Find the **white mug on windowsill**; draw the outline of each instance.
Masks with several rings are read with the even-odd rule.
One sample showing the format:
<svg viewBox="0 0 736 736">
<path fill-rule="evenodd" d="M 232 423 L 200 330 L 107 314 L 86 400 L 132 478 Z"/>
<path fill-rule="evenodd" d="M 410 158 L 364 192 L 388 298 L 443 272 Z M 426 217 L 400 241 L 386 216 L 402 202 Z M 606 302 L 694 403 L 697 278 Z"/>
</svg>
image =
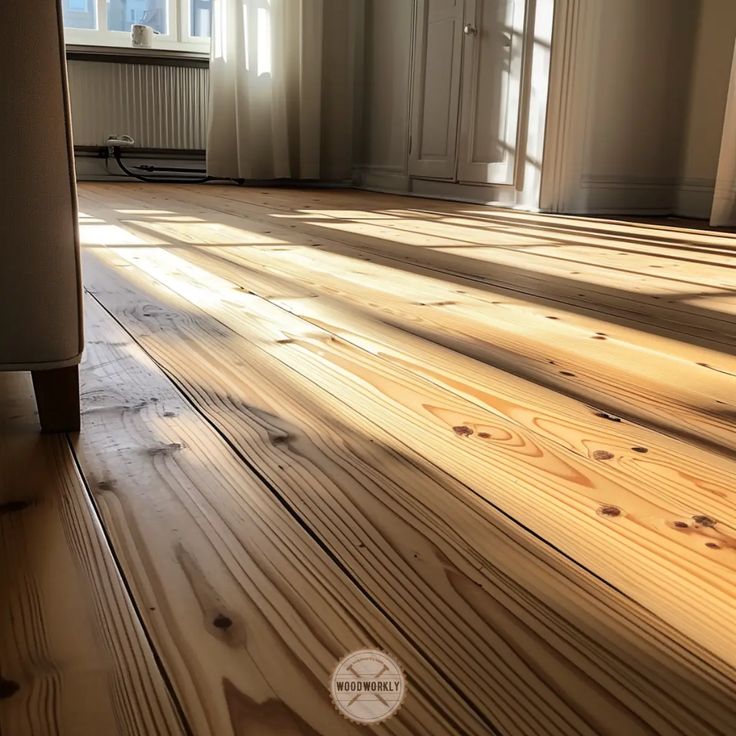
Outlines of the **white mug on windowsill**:
<svg viewBox="0 0 736 736">
<path fill-rule="evenodd" d="M 148 48 L 152 48 L 154 31 L 152 27 L 142 24 L 133 24 L 131 27 L 131 39 L 133 47 Z"/>
</svg>

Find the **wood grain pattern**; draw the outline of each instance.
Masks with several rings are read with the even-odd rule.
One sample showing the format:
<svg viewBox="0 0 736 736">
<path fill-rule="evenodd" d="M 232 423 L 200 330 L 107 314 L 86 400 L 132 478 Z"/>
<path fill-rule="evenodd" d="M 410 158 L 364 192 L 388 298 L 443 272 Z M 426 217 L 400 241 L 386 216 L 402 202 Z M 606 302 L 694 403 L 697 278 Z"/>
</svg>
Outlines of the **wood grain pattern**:
<svg viewBox="0 0 736 736">
<path fill-rule="evenodd" d="M 675 258 L 671 256 L 667 270 L 655 270 L 654 275 L 646 274 L 642 263 L 635 277 L 623 278 L 621 272 L 612 268 L 604 269 L 606 275 L 597 278 L 597 270 L 585 264 L 570 268 L 570 262 L 546 259 L 542 263 L 530 253 L 528 246 L 511 254 L 512 261 L 494 263 L 495 253 L 504 253 L 503 242 L 510 239 L 517 245 L 522 244 L 518 236 L 503 229 L 500 235 L 491 233 L 491 246 L 473 249 L 472 257 L 453 253 L 452 249 L 411 229 L 406 232 L 376 225 L 372 218 L 361 222 L 358 209 L 343 217 L 340 209 L 321 208 L 318 203 L 305 206 L 303 195 L 269 195 L 266 202 L 254 202 L 250 191 L 230 187 L 206 188 L 196 193 L 196 201 L 211 211 L 230 213 L 253 220 L 283 225 L 301 234 L 354 245 L 368 252 L 440 272 L 443 276 L 515 293 L 559 304 L 562 308 L 577 312 L 581 306 L 618 322 L 633 323 L 645 328 L 653 326 L 696 339 L 722 345 L 724 335 L 732 341 L 736 333 L 725 314 L 708 306 L 711 300 L 733 312 L 733 279 L 727 264 L 715 294 L 697 287 L 678 295 L 675 282 L 667 276 Z M 161 201 L 192 201 L 195 192 L 162 188 Z M 445 224 L 445 232 L 462 231 L 455 236 L 463 243 L 462 228 Z M 352 193 L 356 209 L 362 196 Z M 394 207 L 406 204 L 399 198 L 393 198 Z M 388 219 L 397 217 L 388 206 Z M 700 297 L 707 304 L 701 308 L 698 303 Z M 375 208 L 382 213 L 380 199 Z M 690 298 L 691 303 L 681 304 L 682 300 Z"/>
<path fill-rule="evenodd" d="M 171 736 L 185 732 L 116 568 L 115 563 L 88 500 L 64 435 L 40 436 L 29 375 L 0 373 L 0 682 L 0 733 L 9 736 L 95 736 L 102 734 L 125 736 Z"/>
<path fill-rule="evenodd" d="M 594 452 L 613 452 L 582 437 L 575 441 L 586 450 L 583 456 L 565 435 L 571 432 L 548 411 L 540 417 L 527 413 L 529 426 L 520 426 L 516 418 L 524 414 L 525 406 L 486 391 L 485 406 L 440 388 L 403 366 L 370 351 L 352 346 L 247 291 L 248 279 L 236 283 L 194 266 L 164 249 L 117 248 L 116 252 L 190 301 L 201 304 L 221 322 L 242 335 L 245 328 L 258 344 L 294 365 L 313 382 L 327 385 L 347 404 L 357 406 L 369 420 L 387 427 L 396 440 L 421 449 L 422 456 L 583 564 L 731 663 L 736 662 L 736 632 L 721 626 L 713 607 L 726 617 L 733 603 L 735 584 L 733 492 L 730 485 L 734 465 L 714 456 L 701 456 L 700 467 L 707 473 L 711 462 L 722 470 L 709 492 L 707 477 L 677 471 L 665 484 L 651 481 L 651 473 L 664 478 L 672 469 L 629 451 L 631 475 Z M 707 597 L 697 600 L 687 593 L 695 588 L 708 591 Z M 536 425 L 548 425 L 547 437 L 537 431 Z M 556 408 L 557 398 L 551 394 L 547 399 Z M 457 428 L 465 428 L 465 435 L 458 436 Z M 706 519 L 705 527 L 695 519 Z"/>
<path fill-rule="evenodd" d="M 486 734 L 491 728 L 410 642 L 295 519 L 256 473 L 193 408 L 161 371 L 101 307 L 88 301 L 87 318 L 88 349 L 82 368 L 83 427 L 76 446 L 115 549 L 150 634 L 195 733 L 199 736 L 310 734 L 357 734 L 361 730 L 344 720 L 332 706 L 327 685 L 330 672 L 344 653 L 370 645 L 391 651 L 409 670 L 409 697 L 395 717 L 374 729 L 379 734 Z"/>
<path fill-rule="evenodd" d="M 420 456 L 393 443 L 392 437 L 279 362 L 222 326 L 139 271 L 105 253 L 95 252 L 86 258 L 87 285 L 234 444 L 276 486 L 309 525 L 416 639 L 472 701 L 507 733 L 540 729 L 548 733 L 638 731 L 643 720 L 658 731 L 697 730 L 699 718 L 680 712 L 668 695 L 678 688 L 688 693 L 705 671 L 725 669 L 715 660 L 702 669 L 694 658 L 690 677 L 681 682 L 677 674 L 684 663 L 671 661 L 672 645 L 652 645 L 667 627 L 558 555 L 548 549 L 468 494 L 460 484 L 426 466 Z M 620 672 L 619 682 L 636 680 L 653 665 L 665 690 L 652 693 L 650 682 L 641 681 L 643 699 L 611 681 L 611 668 Z M 604 670 L 596 665 L 611 656 L 608 647 L 618 652 Z M 714 714 L 722 708 L 718 695 L 709 705 Z M 560 604 L 560 599 L 577 601 L 576 611 Z M 503 650 L 517 653 L 511 660 L 497 657 Z M 682 640 L 676 651 L 692 650 L 692 644 Z M 540 650 L 540 635 L 550 649 L 547 657 Z M 562 694 L 556 690 L 561 680 L 571 684 Z M 733 717 L 728 709 L 722 713 L 724 726 Z M 580 661 L 581 648 L 592 654 Z M 703 691 L 719 687 L 714 679 Z M 729 686 L 720 695 L 729 702 Z"/>
<path fill-rule="evenodd" d="M 422 455 L 586 566 L 670 620 L 674 618 L 684 631 L 733 662 L 736 655 L 736 632 L 724 630 L 712 616 L 714 606 L 726 616 L 736 591 L 733 513 L 713 514 L 707 507 L 726 494 L 724 512 L 733 504 L 725 475 L 706 502 L 695 477 L 689 479 L 695 493 L 687 497 L 690 507 L 696 504 L 706 509 L 689 514 L 717 520 L 725 555 L 718 555 L 695 536 L 682 534 L 675 522 L 681 522 L 686 506 L 667 499 L 667 489 L 646 488 L 617 472 L 616 468 L 515 422 L 525 409 L 488 394 L 491 408 L 485 408 L 441 389 L 405 368 L 336 338 L 270 303 L 163 250 L 115 249 L 173 291 L 200 305 L 235 332 L 248 335 L 265 349 L 280 356 L 318 385 L 329 385 L 331 391 L 375 423 L 386 426 L 397 441 L 421 449 Z M 708 591 L 707 601 L 685 600 L 683 594 L 692 585 Z M 616 507 L 616 518 L 601 524 L 601 508 Z M 554 415 L 538 417 L 540 423 L 550 422 L 553 436 L 565 430 L 554 427 Z M 617 549 L 617 560 L 602 551 L 611 545 Z"/>
<path fill-rule="evenodd" d="M 671 415 L 673 406 L 696 430 L 707 412 L 693 397 L 717 396 L 727 408 L 734 378 L 691 361 L 695 351 L 728 361 L 728 334 L 693 345 L 688 321 L 640 332 L 637 320 L 618 316 L 620 333 L 606 359 L 593 359 L 584 392 L 613 393 L 628 417 L 647 419 L 633 425 L 525 373 L 512 374 L 511 348 L 505 365 L 481 363 L 471 347 L 482 338 L 520 340 L 515 353 L 543 375 L 559 372 L 532 352 L 571 355 L 584 370 L 587 354 L 564 321 L 537 317 L 543 328 L 515 329 L 513 316 L 492 316 L 488 293 L 473 293 L 464 304 L 442 304 L 441 258 L 409 270 L 394 266 L 396 284 L 391 285 L 393 254 L 376 261 L 374 242 L 333 253 L 312 246 L 314 222 L 300 221 L 300 192 L 278 192 L 279 206 L 253 205 L 241 189 L 227 195 L 247 218 L 223 211 L 211 189 L 87 186 L 81 197 L 88 246 L 88 286 L 204 414 L 362 585 L 410 635 L 412 656 L 427 656 L 481 716 L 504 732 L 727 732 L 734 719 L 735 634 L 727 625 L 736 592 L 736 522 L 728 413 L 704 428 L 708 442 L 684 441 Z M 648 374 L 680 360 L 682 373 L 639 386 L 625 359 L 652 344 Z M 119 540 L 131 556 L 130 573 L 146 581 L 161 574 L 148 562 L 135 560 L 131 540 Z M 362 195 L 334 193 L 341 215 Z M 131 516 L 119 512 L 108 523 L 124 535 Z M 581 302 L 572 327 L 595 319 Z M 690 395 L 679 383 L 691 374 L 701 379 Z M 703 237 L 703 248 L 726 250 L 724 240 Z M 162 648 L 175 663 L 181 644 L 169 641 Z M 405 198 L 383 198 L 381 207 L 407 207 Z M 511 314 L 529 314 L 530 303 L 518 298 Z M 190 665 L 176 663 L 177 679 L 186 682 Z M 386 213 L 354 210 L 349 217 L 382 217 Z M 712 329 L 719 317 L 691 312 Z M 94 463 L 99 438 L 89 445 L 88 460 Z M 592 310 L 618 309 L 610 299 Z M 320 193 L 328 213 L 333 193 Z M 638 395 L 649 398 L 644 409 L 634 404 Z M 182 692 L 184 702 L 198 702 L 192 692 Z M 175 599 L 184 593 L 174 585 L 167 594 Z"/>
<path fill-rule="evenodd" d="M 282 290 L 285 286 L 295 294 L 331 295 L 376 315 L 381 321 L 510 372 L 617 415 L 729 455 L 736 457 L 733 396 L 736 391 L 736 360 L 731 349 L 721 353 L 722 346 L 693 345 L 655 320 L 642 332 L 640 322 L 612 323 L 593 310 L 597 302 L 579 299 L 576 311 L 563 310 L 555 300 L 534 301 L 504 289 L 492 295 L 472 283 L 454 283 L 421 265 L 397 268 L 396 260 L 308 235 L 299 237 L 279 224 L 284 219 L 263 223 L 250 213 L 246 224 L 238 217 L 202 208 L 192 195 L 175 190 L 176 200 L 164 195 L 150 195 L 170 209 L 170 217 L 112 213 L 112 218 L 121 217 L 133 237 L 152 238 L 154 242 L 234 244 L 229 248 L 218 248 L 218 253 L 263 272 L 283 275 Z M 175 222 L 180 212 L 188 212 L 188 223 Z M 245 242 L 249 247 L 234 247 Z"/>
</svg>

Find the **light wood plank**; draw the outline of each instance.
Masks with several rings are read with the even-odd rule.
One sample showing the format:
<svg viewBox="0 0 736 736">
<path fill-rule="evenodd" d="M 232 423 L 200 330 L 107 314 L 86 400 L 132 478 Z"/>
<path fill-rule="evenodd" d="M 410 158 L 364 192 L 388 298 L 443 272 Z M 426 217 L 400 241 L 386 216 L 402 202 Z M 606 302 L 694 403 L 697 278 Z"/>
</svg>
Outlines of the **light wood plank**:
<svg viewBox="0 0 736 736">
<path fill-rule="evenodd" d="M 184 257 L 217 272 L 223 265 L 202 258 L 216 255 L 243 266 L 259 281 L 264 295 L 277 294 L 285 303 L 284 287 L 293 298 L 306 297 L 324 302 L 355 305 L 357 312 L 370 312 L 378 321 L 510 372 L 535 381 L 586 403 L 728 455 L 736 456 L 736 441 L 729 401 L 736 390 L 736 377 L 729 372 L 732 361 L 715 351 L 685 346 L 672 339 L 651 337 L 640 346 L 641 335 L 630 329 L 596 324 L 587 325 L 571 324 L 559 310 L 528 307 L 518 300 L 479 306 L 468 289 L 459 294 L 437 279 L 399 273 L 385 264 L 362 263 L 313 250 L 289 249 L 265 254 L 249 248 L 229 247 L 183 250 Z M 608 330 L 603 341 L 592 343 L 600 327 Z"/>
<path fill-rule="evenodd" d="M 300 205 L 301 193 L 291 194 L 291 208 L 284 202 L 284 212 L 275 211 L 272 204 L 277 197 L 269 196 L 266 204 L 254 204 L 248 200 L 249 191 L 229 186 L 202 186 L 196 192 L 183 188 L 162 187 L 152 193 L 155 202 L 196 201 L 212 210 L 266 222 L 273 226 L 282 225 L 319 239 L 355 245 L 366 251 L 404 263 L 438 271 L 467 283 L 475 282 L 496 291 L 516 293 L 556 303 L 562 308 L 576 313 L 582 310 L 606 314 L 607 318 L 621 324 L 635 324 L 645 328 L 653 326 L 686 336 L 697 344 L 735 344 L 736 334 L 729 316 L 718 311 L 720 300 L 712 295 L 703 307 L 695 300 L 703 289 L 691 290 L 692 303 L 681 305 L 670 284 L 662 283 L 650 293 L 630 285 L 622 288 L 619 275 L 597 285 L 589 268 L 551 267 L 547 274 L 538 272 L 539 264 L 530 267 L 527 252 L 513 254 L 516 260 L 509 263 L 484 263 L 483 258 L 468 258 L 428 247 L 427 237 L 409 232 L 403 240 L 397 233 L 372 223 L 341 223 L 334 217 L 322 216 Z M 712 310 L 708 305 L 714 297 L 717 302 Z M 730 299 L 726 304 L 729 311 L 733 304 Z"/>
<path fill-rule="evenodd" d="M 685 507 L 706 487 L 710 488 L 712 513 L 727 523 L 736 511 L 729 481 L 735 464 L 662 437 L 657 433 L 644 431 L 597 418 L 591 427 L 592 410 L 571 401 L 566 401 L 503 372 L 491 370 L 454 352 L 440 349 L 433 344 L 406 334 L 411 328 L 403 327 L 400 333 L 385 326 L 385 320 L 366 319 L 359 311 L 346 309 L 342 292 L 339 301 L 331 297 L 335 290 L 327 289 L 328 297 L 300 284 L 298 274 L 305 271 L 298 256 L 292 267 L 283 266 L 290 279 L 272 276 L 271 272 L 283 273 L 252 254 L 250 250 L 208 247 L 204 249 L 188 248 L 177 249 L 177 255 L 230 282 L 230 286 L 245 283 L 248 290 L 288 309 L 314 324 L 386 358 L 388 348 L 394 351 L 394 362 L 407 365 L 445 387 L 476 399 L 480 393 L 487 394 L 485 386 L 492 385 L 498 398 L 515 406 L 527 405 L 528 420 L 520 422 L 534 433 L 542 433 L 552 441 L 561 441 L 559 430 L 550 416 L 548 431 L 538 418 L 545 415 L 553 404 L 556 418 L 578 427 L 580 441 L 572 445 L 582 455 L 590 455 L 595 452 L 594 444 L 614 448 L 637 460 L 634 464 L 623 458 L 618 471 L 630 475 L 632 484 L 656 483 L 657 487 L 668 488 L 669 499 L 678 499 Z M 631 447 L 656 452 L 657 459 L 638 457 Z M 691 472 L 685 479 L 675 469 L 685 460 Z M 725 378 L 720 381 L 724 397 L 733 380 Z M 489 393 L 483 402 L 487 408 L 494 409 L 493 397 Z M 213 253 L 225 255 L 226 261 L 209 258 Z M 443 365 L 442 371 L 430 370 L 431 365 Z M 308 273 L 304 278 L 313 280 L 314 274 Z M 729 436 L 734 433 L 728 424 Z M 357 281 L 354 289 L 361 289 Z"/>
<path fill-rule="evenodd" d="M 710 602 L 696 612 L 697 602 L 683 603 L 688 588 L 705 584 L 727 609 L 731 604 L 735 579 L 731 547 L 734 515 L 692 511 L 689 515 L 717 519 L 727 554 L 714 557 L 712 550 L 677 527 L 687 509 L 717 502 L 718 494 L 703 500 L 697 478 L 692 478 L 694 494 L 685 509 L 655 486 L 642 491 L 641 484 L 619 476 L 599 458 L 581 458 L 577 452 L 548 438 L 539 436 L 458 396 L 449 396 L 415 377 L 410 371 L 337 343 L 311 325 L 305 334 L 304 323 L 270 304 L 238 291 L 238 285 L 214 276 L 162 251 L 130 251 L 128 259 L 194 302 L 200 303 L 236 331 L 255 330 L 262 345 L 292 359 L 311 380 L 345 388 L 343 398 L 380 424 L 391 417 L 392 433 L 404 442 L 420 443 L 425 457 L 456 477 L 589 567 L 658 612 L 731 661 L 736 654 L 731 632 L 726 632 L 710 617 Z M 473 426 L 473 440 L 456 442 L 448 454 L 448 434 L 452 438 L 455 426 Z M 601 524 L 600 509 L 609 505 L 623 510 L 613 523 Z M 621 569 L 605 551 L 613 549 L 624 559 L 628 550 L 632 573 Z M 481 434 L 493 435 L 496 430 L 514 441 L 484 442 Z M 540 490 L 547 494 L 549 506 L 540 503 Z M 581 482 L 569 482 L 579 473 Z"/>
<path fill-rule="evenodd" d="M 232 262 L 210 259 L 213 250 L 209 248 L 204 252 L 187 248 L 176 252 L 185 259 L 235 284 L 245 281 L 249 291 L 283 307 L 321 330 L 325 330 L 430 380 L 446 389 L 470 399 L 487 409 L 498 413 L 501 406 L 524 407 L 527 413 L 504 411 L 508 419 L 555 442 L 564 442 L 581 455 L 595 457 L 596 452 L 614 451 L 609 464 L 618 466 L 615 475 L 628 475 L 632 484 L 646 486 L 653 483 L 671 500 L 676 500 L 685 508 L 702 494 L 709 498 L 710 510 L 727 524 L 734 516 L 736 505 L 730 482 L 735 469 L 734 463 L 661 435 L 600 416 L 589 408 L 554 395 L 503 371 L 494 370 L 457 352 L 444 349 L 429 341 L 386 326 L 385 320 L 367 319 L 362 312 L 346 308 L 345 302 L 306 291 L 294 293 L 293 280 L 291 293 L 283 294 L 285 281 L 251 268 L 244 271 L 236 265 L 244 260 L 239 254 Z M 577 430 L 563 430 L 559 422 Z M 679 472 L 684 463 L 690 474 Z"/>
<path fill-rule="evenodd" d="M 636 288 L 604 282 L 588 292 L 545 295 L 529 285 L 523 228 L 540 228 L 534 248 L 554 245 L 548 221 L 511 213 L 491 217 L 493 231 L 508 216 L 499 244 L 508 285 L 479 283 L 474 272 L 454 273 L 445 254 L 434 255 L 426 240 L 415 245 L 391 241 L 405 222 L 385 227 L 385 220 L 426 218 L 428 210 L 445 220 L 436 232 L 462 243 L 462 229 L 483 230 L 487 215 L 464 208 L 451 223 L 439 205 L 404 215 L 407 199 L 389 197 L 367 206 L 357 193 L 267 192 L 203 188 L 93 187 L 83 195 L 90 242 L 115 246 L 112 260 L 100 252 L 101 261 L 119 268 L 134 285 L 129 294 L 114 286 L 105 297 L 128 326 L 235 445 L 260 459 L 259 469 L 308 510 L 309 495 L 301 497 L 290 474 L 324 472 L 326 447 L 302 439 L 304 426 L 312 427 L 310 437 L 333 437 L 329 426 L 312 424 L 330 409 L 343 432 L 355 432 L 428 469 L 451 493 L 450 528 L 479 530 L 470 547 L 491 561 L 480 530 L 494 519 L 485 502 L 496 503 L 539 535 L 664 619 L 651 621 L 655 631 L 671 630 L 689 654 L 705 651 L 722 689 L 714 695 L 721 708 L 733 702 L 734 637 L 718 623 L 728 614 L 734 600 L 734 514 L 731 410 L 733 337 L 720 329 L 717 310 L 728 310 L 728 301 L 708 301 L 708 308 L 677 301 L 687 279 L 672 273 L 646 278 L 647 293 L 632 310 L 608 298 Z M 411 539 L 411 528 L 386 527 L 385 517 L 324 483 L 333 515 L 311 509 L 308 525 L 404 615 L 417 615 L 393 599 L 372 562 L 340 543 L 341 519 L 357 517 L 374 538 Z M 636 261 L 642 267 L 652 265 L 651 253 L 687 246 L 681 233 L 659 227 L 561 222 L 563 233 L 617 245 L 631 236 L 630 248 L 643 248 Z M 255 402 L 268 422 L 310 449 L 283 469 L 274 464 L 278 452 L 289 452 L 291 439 L 263 456 L 248 408 Z M 417 586 L 433 621 L 454 614 L 463 622 L 463 596 L 445 596 L 445 608 L 435 603 L 443 588 Z M 372 230 L 325 239 L 322 220 L 383 223 L 381 238 Z M 729 241 L 721 236 L 700 235 L 688 252 L 728 261 Z M 270 380 L 256 383 L 256 397 L 246 394 L 226 356 Z M 657 431 L 601 417 L 560 393 L 615 411 Z M 483 669 L 475 691 L 449 664 L 449 677 L 471 693 L 496 692 Z M 287 387 L 296 396 L 323 397 L 309 412 L 297 402 L 282 416 Z M 675 308 L 653 308 L 656 284 L 675 299 Z M 565 646 L 556 642 L 549 673 L 566 661 Z M 371 465 L 363 441 L 351 441 L 349 452 Z M 594 333 L 606 356 L 591 357 L 585 343 Z M 422 639 L 432 643 L 432 628 L 415 617 Z M 569 389 L 570 365 L 588 374 Z M 469 558 L 462 544 L 451 547 L 453 563 Z M 153 289 L 160 303 L 149 315 L 143 306 Z M 309 214 L 303 202 L 321 198 L 322 212 Z M 710 265 L 694 272 L 703 279 L 718 278 Z M 630 369 L 631 356 L 647 356 L 643 368 Z M 555 598 L 524 582 L 538 600 Z M 463 514 L 470 508 L 482 521 L 474 527 Z M 160 332 L 162 323 L 180 336 L 167 340 Z M 474 636 L 461 630 L 460 654 Z M 432 541 L 446 556 L 448 537 Z M 578 622 L 574 612 L 559 612 L 563 619 Z M 473 358 L 491 359 L 501 372 Z M 720 457 L 697 446 L 718 448 Z M 558 390 L 544 390 L 524 377 Z M 415 578 L 423 573 L 410 562 Z M 554 269 L 567 267 L 556 257 Z"/>
<path fill-rule="evenodd" d="M 147 736 L 185 734 L 178 713 L 137 618 L 78 473 L 65 436 L 40 435 L 29 375 L 0 373 L 0 609 L 0 733 L 10 736 L 94 736 L 108 734 Z"/>
<path fill-rule="evenodd" d="M 544 385 L 603 410 L 725 453 L 736 454 L 733 424 L 736 409 L 731 398 L 736 394 L 736 359 L 715 350 L 692 345 L 669 337 L 641 332 L 636 326 L 612 325 L 604 320 L 571 315 L 551 304 L 534 304 L 506 295 L 496 299 L 471 286 L 461 289 L 429 272 L 404 272 L 388 259 L 351 253 L 341 246 L 341 253 L 311 247 L 312 237 L 292 244 L 293 237 L 269 226 L 213 213 L 215 220 L 183 223 L 168 222 L 176 212 L 186 211 L 184 205 L 168 204 L 175 211 L 168 217 L 126 217 L 108 209 L 104 216 L 120 223 L 143 241 L 183 243 L 236 243 L 251 239 L 253 246 L 200 250 L 221 255 L 266 272 L 285 276 L 281 286 L 296 296 L 306 289 L 311 295 L 336 297 L 374 313 L 380 320 Z M 189 220 L 208 218 L 195 208 Z M 271 240 L 274 246 L 257 247 Z"/>
<path fill-rule="evenodd" d="M 491 728 L 383 614 L 379 602 L 371 602 L 249 467 L 248 459 L 237 455 L 100 306 L 88 303 L 87 318 L 88 350 L 82 369 L 83 428 L 76 445 L 112 542 L 158 652 L 196 735 L 353 734 L 363 731 L 344 720 L 331 705 L 327 684 L 330 672 L 345 653 L 368 645 L 393 651 L 408 671 L 410 692 L 398 715 L 375 729 L 378 734 L 486 734 Z"/>
<path fill-rule="evenodd" d="M 313 216 L 324 215 L 381 219 L 395 215 L 422 216 L 439 222 L 445 218 L 460 218 L 474 227 L 495 231 L 503 229 L 522 235 L 568 243 L 592 243 L 597 246 L 614 245 L 620 249 L 632 248 L 631 252 L 647 254 L 663 251 L 676 256 L 695 253 L 712 256 L 712 262 L 731 264 L 734 251 L 734 233 L 708 227 L 701 221 L 678 218 L 654 218 L 620 217 L 616 219 L 530 212 L 419 197 L 345 189 L 326 191 L 248 187 L 238 190 L 221 187 L 218 192 L 234 199 L 286 212 L 305 211 Z"/>
<path fill-rule="evenodd" d="M 726 703 L 722 724 L 730 722 L 733 670 L 712 659 L 702 670 L 696 660 L 671 662 L 672 644 L 656 641 L 668 627 L 494 512 L 451 479 L 427 467 L 423 460 L 359 414 L 260 349 L 261 339 L 245 341 L 135 268 L 103 252 L 93 252 L 85 259 L 88 286 L 242 453 L 249 458 L 371 592 L 383 602 L 392 617 L 413 633 L 464 693 L 501 725 L 503 732 L 639 732 L 643 721 L 656 731 L 698 731 L 700 717 L 680 712 L 680 702 L 694 702 L 693 689 L 704 673 L 721 671 L 726 679 L 708 684 L 719 692 L 707 709 L 716 715 Z M 673 630 L 666 636 L 681 642 L 674 651 L 691 653 L 699 649 Z M 639 679 L 651 668 L 657 682 L 667 687 L 652 689 L 651 679 Z M 638 681 L 638 688 L 621 688 L 620 683 Z M 684 666 L 690 674 L 681 681 L 677 673 Z M 707 728 L 721 728 L 714 714 Z M 689 699 L 670 698 L 678 690 Z"/>
</svg>

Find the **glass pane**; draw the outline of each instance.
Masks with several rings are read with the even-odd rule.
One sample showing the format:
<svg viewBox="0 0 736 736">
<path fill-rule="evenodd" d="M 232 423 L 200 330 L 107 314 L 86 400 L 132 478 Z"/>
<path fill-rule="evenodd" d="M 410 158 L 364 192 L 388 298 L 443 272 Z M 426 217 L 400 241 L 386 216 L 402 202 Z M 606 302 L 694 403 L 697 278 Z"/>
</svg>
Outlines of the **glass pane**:
<svg viewBox="0 0 736 736">
<path fill-rule="evenodd" d="M 190 35 L 193 37 L 208 37 L 211 35 L 212 15 L 212 0 L 191 0 L 191 20 Z"/>
<path fill-rule="evenodd" d="M 108 0 L 108 30 L 129 32 L 132 24 L 142 24 L 150 26 L 156 31 L 162 34 L 167 34 L 166 0 Z"/>
<path fill-rule="evenodd" d="M 63 0 L 62 5 L 64 24 L 66 28 L 96 29 L 96 0 Z"/>
</svg>

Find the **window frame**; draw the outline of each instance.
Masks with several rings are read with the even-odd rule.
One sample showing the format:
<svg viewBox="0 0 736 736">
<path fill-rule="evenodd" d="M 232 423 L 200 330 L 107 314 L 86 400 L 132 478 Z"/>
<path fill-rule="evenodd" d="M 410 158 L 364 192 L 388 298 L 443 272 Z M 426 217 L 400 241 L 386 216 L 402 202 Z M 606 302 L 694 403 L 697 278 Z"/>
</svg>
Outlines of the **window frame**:
<svg viewBox="0 0 736 736">
<path fill-rule="evenodd" d="M 117 48 L 134 48 L 142 53 L 161 51 L 180 51 L 210 53 L 210 37 L 195 37 L 190 35 L 190 20 L 192 9 L 192 0 L 166 0 L 166 8 L 168 16 L 168 34 L 154 34 L 153 48 L 149 49 L 140 49 L 132 46 L 130 31 L 107 31 L 107 14 L 108 0 L 88 0 L 96 8 L 96 29 L 64 28 L 65 43 L 69 45 Z"/>
</svg>

